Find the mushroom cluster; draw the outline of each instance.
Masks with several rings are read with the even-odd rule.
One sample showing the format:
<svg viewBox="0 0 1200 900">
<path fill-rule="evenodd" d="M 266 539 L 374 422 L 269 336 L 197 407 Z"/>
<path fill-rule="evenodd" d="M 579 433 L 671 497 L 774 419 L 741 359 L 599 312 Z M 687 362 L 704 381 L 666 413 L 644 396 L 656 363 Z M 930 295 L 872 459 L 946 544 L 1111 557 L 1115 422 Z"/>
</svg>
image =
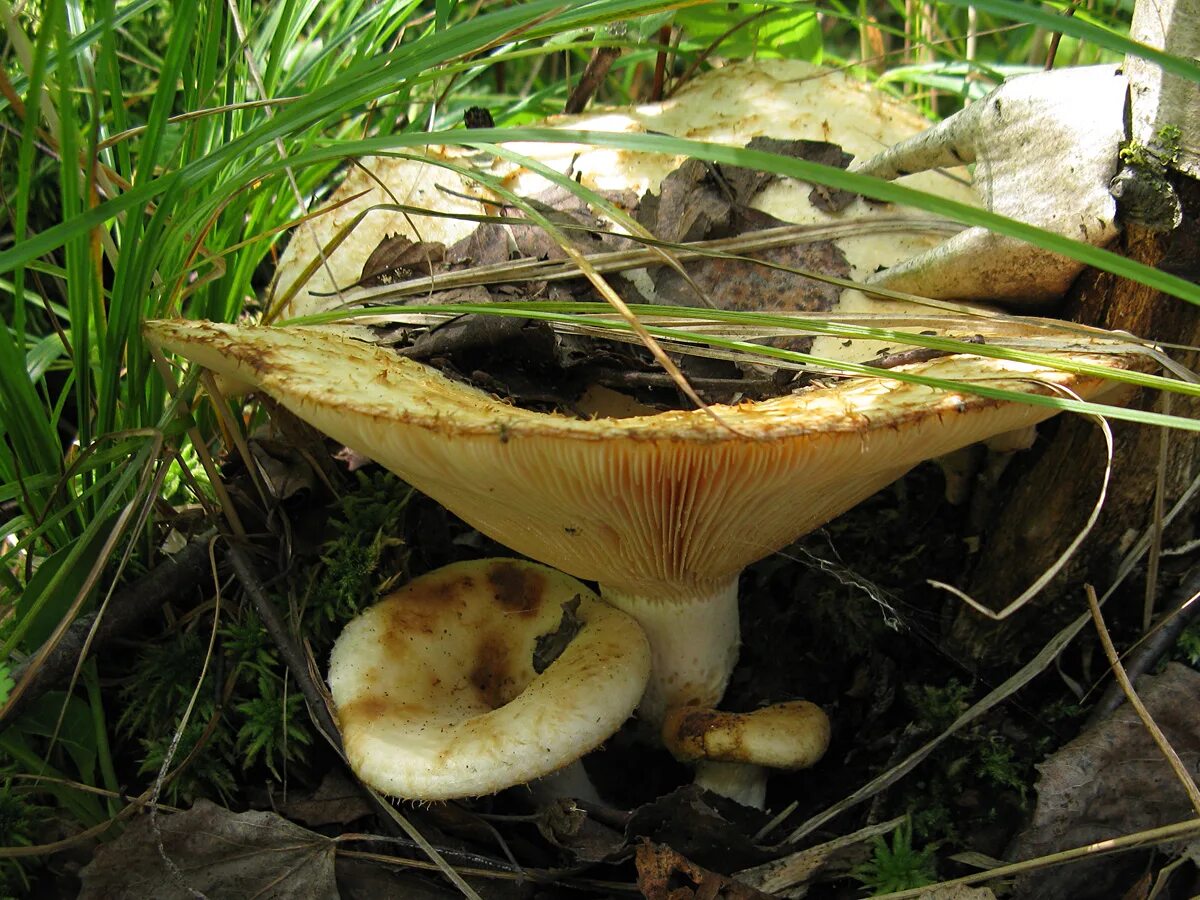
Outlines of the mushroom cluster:
<svg viewBox="0 0 1200 900">
<path fill-rule="evenodd" d="M 911 376 L 975 383 L 1030 395 L 1067 390 L 1081 397 L 1101 396 L 1109 383 L 1051 366 L 957 353 L 909 362 L 879 376 L 824 381 L 770 400 L 592 420 L 523 409 L 371 342 L 367 328 L 250 327 L 187 321 L 158 321 L 145 325 L 149 342 L 262 392 L 330 436 L 390 469 L 494 540 L 570 575 L 599 583 L 601 598 L 635 619 L 648 640 L 651 672 L 639 714 L 669 733 L 713 727 L 714 719 L 681 718 L 671 710 L 717 706 L 739 653 L 738 578 L 744 567 L 796 540 L 925 461 L 995 435 L 1029 427 L 1053 414 L 1053 409 L 913 382 Z M 739 144 L 757 136 L 835 141 L 857 154 L 868 154 L 921 130 L 920 116 L 848 80 L 794 64 L 735 66 L 699 80 L 668 104 L 555 122 L 571 128 L 627 131 L 656 130 Z M 487 193 L 455 172 L 409 160 L 367 160 L 370 177 L 354 173 L 332 199 L 337 209 L 300 230 L 281 266 L 278 281 L 292 299 L 284 312 L 295 316 L 339 303 L 338 290 L 360 278 L 364 258 L 390 233 L 408 233 L 416 239 L 458 240 L 475 226 L 450 218 L 367 210 L 399 200 L 449 213 L 475 211 L 468 197 Z M 518 149 L 598 190 L 653 191 L 682 160 L 571 145 L 543 145 Z M 837 242 L 856 279 L 935 245 L 943 235 L 915 227 L 910 231 L 858 234 Z M 868 222 L 885 213 L 857 198 L 839 212 L 814 207 L 808 186 L 782 179 L 761 189 L 753 204 L 791 222 Z M 796 732 L 769 726 L 797 751 L 784 765 L 809 765 L 828 741 L 828 722 L 807 706 L 788 708 L 806 722 Z M 1096 338 L 1061 332 L 1055 353 L 1063 362 L 1122 367 L 1130 361 Z M 707 740 L 670 740 L 681 757 L 721 767 L 730 760 L 715 729 Z M 383 727 L 382 708 L 358 717 L 343 674 L 333 676 L 343 727 Z M 545 188 L 544 176 L 512 166 L 499 170 L 509 188 L 523 195 Z M 923 188 L 965 198 L 969 190 L 940 172 L 915 176 Z M 837 297 L 836 313 L 879 308 L 865 295 L 849 289 Z M 1046 336 L 1044 325 L 1011 325 L 1012 337 Z M 406 797 L 413 788 L 366 774 L 368 780 Z M 320 254 L 357 216 L 357 226 L 333 252 Z M 736 761 L 771 764 L 775 748 Z M 837 340 L 822 338 L 813 352 L 836 352 Z M 334 673 L 356 653 L 338 648 Z M 750 785 L 744 795 L 761 803 L 761 785 Z M 370 633 L 377 626 L 354 624 L 351 634 Z M 465 793 L 495 789 L 473 781 Z M 430 149 L 442 162 L 455 151 Z M 893 316 L 910 307 L 887 304 Z M 337 205 L 360 189 L 363 197 Z"/>
<path fill-rule="evenodd" d="M 214 323 L 165 321 L 148 323 L 147 336 L 157 345 L 262 391 L 318 429 L 382 464 L 482 532 L 513 549 L 582 579 L 598 581 L 603 599 L 637 619 L 649 640 L 653 666 L 640 713 L 657 722 L 674 706 L 718 704 L 733 668 L 739 647 L 738 578 L 741 570 L 844 511 L 921 462 L 1000 433 L 1022 429 L 1053 414 L 1047 407 L 1007 402 L 880 377 L 850 380 L 767 401 L 709 410 L 678 411 L 643 417 L 589 420 L 519 409 L 382 347 L 330 332 L 299 327 L 244 328 Z M 906 371 L 947 379 L 988 380 L 988 386 L 1037 394 L 1064 385 L 1083 397 L 1101 393 L 1104 381 L 1029 364 L 951 355 L 905 367 Z M 1065 356 L 1074 362 L 1114 363 L 1098 349 Z"/>
</svg>

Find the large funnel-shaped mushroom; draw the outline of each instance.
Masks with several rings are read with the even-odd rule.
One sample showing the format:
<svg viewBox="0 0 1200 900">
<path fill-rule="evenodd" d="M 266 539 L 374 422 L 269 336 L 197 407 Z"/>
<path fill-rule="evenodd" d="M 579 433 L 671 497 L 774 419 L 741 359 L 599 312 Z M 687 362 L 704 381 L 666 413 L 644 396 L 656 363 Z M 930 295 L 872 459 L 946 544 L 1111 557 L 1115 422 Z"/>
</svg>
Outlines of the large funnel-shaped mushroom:
<svg viewBox="0 0 1200 900">
<path fill-rule="evenodd" d="M 250 328 L 198 322 L 162 321 L 147 323 L 148 340 L 222 374 L 251 384 L 327 434 L 381 463 L 483 532 L 514 549 L 577 577 L 599 581 L 604 598 L 638 618 L 652 643 L 653 671 L 642 711 L 655 718 L 669 705 L 718 702 L 736 658 L 738 643 L 737 578 L 742 569 L 839 514 L 924 460 L 1045 419 L 1052 410 L 880 378 L 852 380 L 758 403 L 712 408 L 729 428 L 702 410 L 667 412 L 645 417 L 587 420 L 519 409 L 392 352 L 342 335 L 306 328 Z M 1064 384 L 1083 396 L 1096 394 L 1103 382 L 1034 365 L 954 355 L 903 368 L 946 379 L 987 380 L 988 385 L 1036 394 Z M 1110 357 L 1080 351 L 1063 357 L 1103 364 Z"/>
</svg>

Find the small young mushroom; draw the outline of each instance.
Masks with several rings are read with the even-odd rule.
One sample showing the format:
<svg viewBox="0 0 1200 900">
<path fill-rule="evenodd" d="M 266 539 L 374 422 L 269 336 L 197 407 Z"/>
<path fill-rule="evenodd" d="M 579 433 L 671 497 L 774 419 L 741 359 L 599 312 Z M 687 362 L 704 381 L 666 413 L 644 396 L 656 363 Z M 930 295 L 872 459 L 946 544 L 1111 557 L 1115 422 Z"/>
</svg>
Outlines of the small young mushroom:
<svg viewBox="0 0 1200 900">
<path fill-rule="evenodd" d="M 488 559 L 454 564 L 419 577 L 371 607 L 347 625 L 332 651 L 329 678 L 348 762 L 362 781 L 386 794 L 410 799 L 437 800 L 488 794 L 562 770 L 607 739 L 629 717 L 642 693 L 650 665 L 647 643 L 635 621 L 602 602 L 580 582 L 544 566 L 514 559 Z"/>
<path fill-rule="evenodd" d="M 818 707 L 806 700 L 776 704 L 747 713 L 733 713 L 695 706 L 676 707 L 668 711 L 660 732 L 664 745 L 679 761 L 694 764 L 697 785 L 748 806 L 762 808 L 765 800 L 767 769 L 797 770 L 812 767 L 824 754 L 830 742 L 830 725 L 827 715 Z"/>
</svg>

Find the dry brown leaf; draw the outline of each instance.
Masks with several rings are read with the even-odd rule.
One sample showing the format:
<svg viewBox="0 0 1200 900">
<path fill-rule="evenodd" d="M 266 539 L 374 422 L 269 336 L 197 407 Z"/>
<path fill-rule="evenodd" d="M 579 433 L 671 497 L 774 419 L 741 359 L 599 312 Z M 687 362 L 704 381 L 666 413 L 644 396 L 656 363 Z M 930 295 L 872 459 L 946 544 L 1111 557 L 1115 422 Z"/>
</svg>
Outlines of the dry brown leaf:
<svg viewBox="0 0 1200 900">
<path fill-rule="evenodd" d="M 1014 843 L 1008 856 L 1016 860 L 1024 860 L 1187 819 L 1194 814 L 1184 789 L 1135 712 L 1126 704 L 1097 726 L 1081 735 L 1039 766 L 1038 801 L 1033 820 Z M 1138 694 L 1188 769 L 1194 771 L 1200 759 L 1200 708 L 1194 700 L 1200 693 L 1200 673 L 1174 662 L 1161 675 L 1141 677 L 1136 684 Z M 1141 862 L 1129 854 L 1032 873 L 1018 880 L 1016 894 L 1024 898 L 1103 898 L 1120 896 L 1134 878 L 1122 872 L 1124 860 L 1137 867 Z"/>
<path fill-rule="evenodd" d="M 315 791 L 292 799 L 281 807 L 281 812 L 289 818 L 312 827 L 334 824 L 343 826 L 373 813 L 360 786 L 351 780 L 342 768 L 333 768 L 326 774 Z"/>
<path fill-rule="evenodd" d="M 437 242 L 414 242 L 403 235 L 391 235 L 384 238 L 369 256 L 363 266 L 361 278 L 357 284 L 366 287 L 390 284 L 421 275 L 430 275 L 439 269 L 446 256 L 446 246 Z"/>
<path fill-rule="evenodd" d="M 120 838 L 99 848 L 93 860 L 82 871 L 80 900 L 192 900 L 199 895 L 214 900 L 287 898 L 291 900 L 338 900 L 334 871 L 335 842 L 291 823 L 274 813 L 255 811 L 237 814 L 201 799 L 189 811 L 171 815 L 160 814 L 153 820 L 148 814 L 134 821 Z"/>
<path fill-rule="evenodd" d="M 767 900 L 770 896 L 732 879 L 696 865 L 669 847 L 643 840 L 637 851 L 638 888 L 648 900 Z"/>
<path fill-rule="evenodd" d="M 918 900 L 995 900 L 995 894 L 988 888 L 976 888 L 963 885 L 955 885 L 947 887 L 941 887 L 935 886 L 919 895 Z"/>
</svg>

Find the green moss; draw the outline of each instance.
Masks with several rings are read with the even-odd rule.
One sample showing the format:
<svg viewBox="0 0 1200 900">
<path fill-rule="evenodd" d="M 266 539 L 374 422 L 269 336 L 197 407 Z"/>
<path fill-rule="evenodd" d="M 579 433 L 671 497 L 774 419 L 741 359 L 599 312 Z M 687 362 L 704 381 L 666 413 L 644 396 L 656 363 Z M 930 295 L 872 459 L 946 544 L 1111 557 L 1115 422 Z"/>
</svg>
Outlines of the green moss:
<svg viewBox="0 0 1200 900">
<path fill-rule="evenodd" d="M 1167 124 L 1159 129 L 1154 140 L 1149 143 L 1130 141 L 1119 152 L 1120 160 L 1128 165 L 1160 175 L 1165 175 L 1166 169 L 1177 164 L 1182 148 L 1182 132 L 1179 127 Z"/>
<path fill-rule="evenodd" d="M 1175 649 L 1176 658 L 1185 661 L 1194 668 L 1200 668 L 1200 622 L 1193 622 L 1183 630 L 1176 642 Z"/>
<path fill-rule="evenodd" d="M 851 872 L 851 876 L 862 883 L 872 896 L 921 887 L 933 883 L 937 877 L 933 847 L 926 847 L 919 851 L 914 848 L 912 842 L 912 823 L 906 819 L 892 835 L 890 843 L 881 837 L 874 838 L 872 845 L 873 851 L 871 859 Z"/>
<path fill-rule="evenodd" d="M 955 679 L 951 679 L 944 685 L 920 685 L 906 686 L 905 691 L 906 698 L 913 709 L 918 723 L 932 731 L 941 731 L 947 728 L 968 708 L 972 689 Z"/>
<path fill-rule="evenodd" d="M 330 623 L 343 624 L 376 599 L 384 588 L 406 574 L 408 554 L 402 550 L 404 544 L 399 535 L 403 513 L 412 495 L 412 489 L 388 472 L 377 472 L 370 476 L 359 472 L 357 489 L 343 496 L 337 503 L 327 526 L 334 536 L 324 544 L 319 564 L 311 581 L 313 588 L 305 594 L 303 617 L 307 632 L 328 633 Z M 323 649 L 331 640 L 318 642 Z"/>
<path fill-rule="evenodd" d="M 261 674 L 257 682 L 257 696 L 238 704 L 235 709 L 241 720 L 237 738 L 236 750 L 243 768 L 249 769 L 257 762 L 263 763 L 277 780 L 282 780 L 282 771 L 289 762 L 303 761 L 306 749 L 313 741 L 302 696 L 298 691 L 289 691 L 289 685 L 281 678 Z"/>
<path fill-rule="evenodd" d="M 1012 789 L 1020 795 L 1022 807 L 1025 803 L 1028 787 L 1029 773 L 1029 761 L 1019 759 L 1011 744 L 998 735 L 991 735 L 985 740 L 979 742 L 975 755 L 976 759 L 975 774 L 996 787 Z"/>
</svg>

